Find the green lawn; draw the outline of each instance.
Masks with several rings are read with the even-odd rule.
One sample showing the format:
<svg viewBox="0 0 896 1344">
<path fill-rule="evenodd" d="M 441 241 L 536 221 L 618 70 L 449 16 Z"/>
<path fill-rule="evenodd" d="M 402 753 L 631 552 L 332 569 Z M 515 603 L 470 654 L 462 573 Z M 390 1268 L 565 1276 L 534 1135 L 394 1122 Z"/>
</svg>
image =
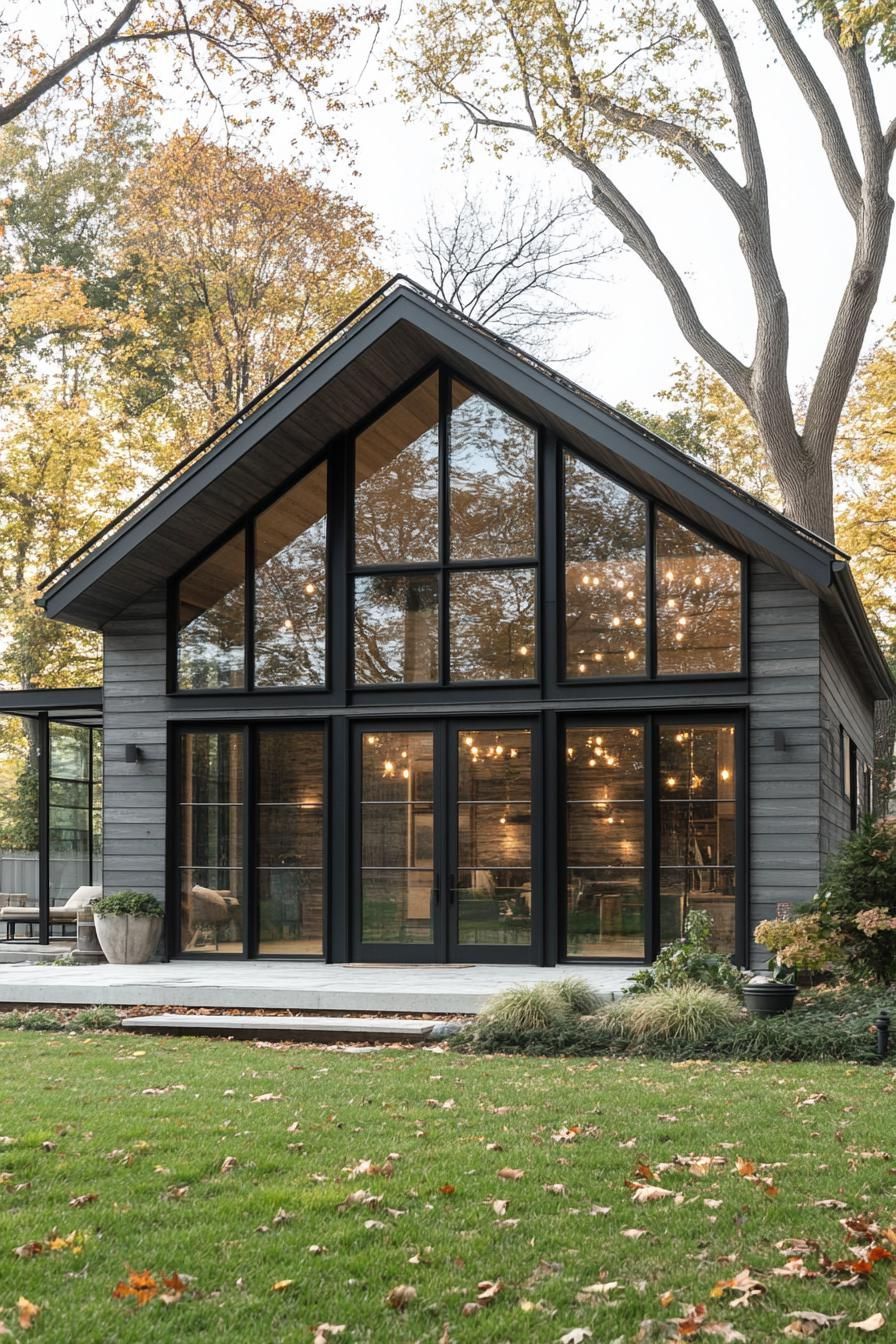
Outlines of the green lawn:
<svg viewBox="0 0 896 1344">
<path fill-rule="evenodd" d="M 806 1278 L 773 1276 L 788 1258 L 774 1243 L 789 1238 L 815 1240 L 831 1259 L 855 1258 L 840 1218 L 873 1216 L 882 1231 L 896 1225 L 896 1100 L 893 1070 L 839 1065 L 709 1065 L 482 1058 L 406 1049 L 364 1054 L 219 1042 L 2 1031 L 0 1037 L 3 1235 L 0 1245 L 0 1318 L 17 1337 L 69 1344 L 122 1344 L 136 1340 L 312 1341 L 321 1322 L 346 1326 L 340 1341 L 558 1341 L 576 1327 L 588 1327 L 596 1344 L 670 1337 L 640 1323 L 684 1317 L 688 1304 L 706 1304 L 708 1323 L 730 1323 L 749 1342 L 778 1338 L 790 1311 L 846 1312 L 844 1322 L 823 1332 L 829 1344 L 865 1336 L 846 1327 L 879 1311 L 896 1320 L 886 1288 L 896 1269 L 885 1257 L 854 1287 L 836 1288 L 850 1271 Z M 113 1297 L 129 1269 L 151 1272 L 171 1301 Z M 739 1307 L 713 1286 L 748 1268 L 763 1289 Z M 637 1163 L 649 1165 L 658 1185 L 683 1196 L 633 1202 Z M 679 1155 L 722 1158 L 706 1175 L 655 1168 Z M 415 1287 L 417 1295 L 401 1313 L 386 1304 L 386 1294 L 400 1283 Z M 500 1281 L 492 1302 L 465 1316 L 481 1281 Z M 55 1235 L 64 1246 L 21 1258 L 13 1250 Z M 29 1333 L 17 1324 L 20 1296 L 41 1309 Z M 736 1158 L 750 1160 L 778 1192 L 736 1173 Z M 393 1174 L 349 1174 L 363 1160 L 384 1164 L 392 1153 Z M 355 1191 L 368 1191 L 380 1202 L 338 1208 Z M 618 1288 L 576 1301 L 586 1286 L 616 1281 Z M 181 1296 L 160 1283 L 175 1273 L 189 1279 Z M 810 1271 L 820 1267 L 810 1247 L 802 1258 Z M 523 1171 L 521 1179 L 501 1179 L 502 1167 Z M 844 1209 L 817 1206 L 820 1199 L 844 1201 Z"/>
</svg>

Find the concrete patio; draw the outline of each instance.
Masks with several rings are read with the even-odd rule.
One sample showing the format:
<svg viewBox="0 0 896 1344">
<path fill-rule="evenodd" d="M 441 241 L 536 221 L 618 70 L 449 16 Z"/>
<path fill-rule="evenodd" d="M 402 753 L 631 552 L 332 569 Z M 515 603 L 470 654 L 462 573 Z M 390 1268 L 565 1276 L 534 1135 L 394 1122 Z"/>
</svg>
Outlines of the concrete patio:
<svg viewBox="0 0 896 1344">
<path fill-rule="evenodd" d="M 493 965 L 445 966 L 355 966 L 256 960 L 231 964 L 218 960 L 205 963 L 183 961 L 132 966 L 0 965 L 0 1005 L 144 1005 L 177 1007 L 414 1014 L 471 1014 L 477 1012 L 489 997 L 510 986 L 581 976 L 606 998 L 620 992 L 632 969 L 629 965 L 596 965 L 540 967 Z"/>
</svg>

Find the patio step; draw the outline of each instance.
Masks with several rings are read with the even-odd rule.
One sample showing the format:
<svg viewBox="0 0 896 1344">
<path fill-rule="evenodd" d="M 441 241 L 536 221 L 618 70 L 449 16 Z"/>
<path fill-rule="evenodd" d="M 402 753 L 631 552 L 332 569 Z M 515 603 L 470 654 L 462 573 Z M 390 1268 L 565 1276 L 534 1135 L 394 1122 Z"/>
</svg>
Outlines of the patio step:
<svg viewBox="0 0 896 1344">
<path fill-rule="evenodd" d="M 161 1013 L 153 1015 L 127 1017 L 120 1022 L 123 1029 L 138 1033 L 202 1036 L 224 1036 L 242 1039 L 273 1041 L 299 1041 L 323 1043 L 354 1042 L 415 1042 L 427 1040 L 439 1024 L 433 1020 L 318 1016 L 265 1016 Z"/>
<path fill-rule="evenodd" d="M 105 960 L 102 954 L 81 951 L 73 944 L 44 944 L 30 943 L 19 946 L 12 942 L 0 942 L 0 964 L 27 965 L 42 963 L 53 963 L 62 957 L 72 957 L 75 965 L 89 965 L 96 964 Z"/>
</svg>

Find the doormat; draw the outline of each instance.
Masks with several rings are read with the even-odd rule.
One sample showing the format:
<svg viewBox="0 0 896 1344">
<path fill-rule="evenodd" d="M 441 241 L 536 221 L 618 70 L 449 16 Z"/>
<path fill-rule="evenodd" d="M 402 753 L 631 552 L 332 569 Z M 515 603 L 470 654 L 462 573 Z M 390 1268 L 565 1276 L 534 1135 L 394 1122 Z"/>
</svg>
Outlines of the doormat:
<svg viewBox="0 0 896 1344">
<path fill-rule="evenodd" d="M 343 969 L 378 969 L 401 970 L 453 971 L 463 969 L 472 969 L 474 964 L 450 963 L 378 963 L 365 962 L 361 963 L 343 963 Z"/>
</svg>

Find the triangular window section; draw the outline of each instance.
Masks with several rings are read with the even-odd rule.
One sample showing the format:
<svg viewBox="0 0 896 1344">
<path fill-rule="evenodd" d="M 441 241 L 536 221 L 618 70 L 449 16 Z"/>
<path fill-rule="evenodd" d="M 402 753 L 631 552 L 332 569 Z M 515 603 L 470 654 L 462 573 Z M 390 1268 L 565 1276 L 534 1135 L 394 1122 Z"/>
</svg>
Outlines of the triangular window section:
<svg viewBox="0 0 896 1344">
<path fill-rule="evenodd" d="M 658 508 L 655 527 L 657 632 L 657 671 L 659 675 L 692 675 L 737 673 L 742 670 L 741 635 L 742 612 L 741 595 L 741 564 L 739 560 Z"/>
<path fill-rule="evenodd" d="M 647 628 L 646 591 L 648 511 L 645 502 L 568 451 L 564 455 L 565 501 L 566 619 L 566 675 L 571 679 L 647 675 Z"/>
<path fill-rule="evenodd" d="M 181 689 L 234 689 L 245 687 L 245 594 L 246 544 L 245 531 L 241 530 L 190 571 L 180 582 L 178 594 L 178 685 Z"/>
</svg>

